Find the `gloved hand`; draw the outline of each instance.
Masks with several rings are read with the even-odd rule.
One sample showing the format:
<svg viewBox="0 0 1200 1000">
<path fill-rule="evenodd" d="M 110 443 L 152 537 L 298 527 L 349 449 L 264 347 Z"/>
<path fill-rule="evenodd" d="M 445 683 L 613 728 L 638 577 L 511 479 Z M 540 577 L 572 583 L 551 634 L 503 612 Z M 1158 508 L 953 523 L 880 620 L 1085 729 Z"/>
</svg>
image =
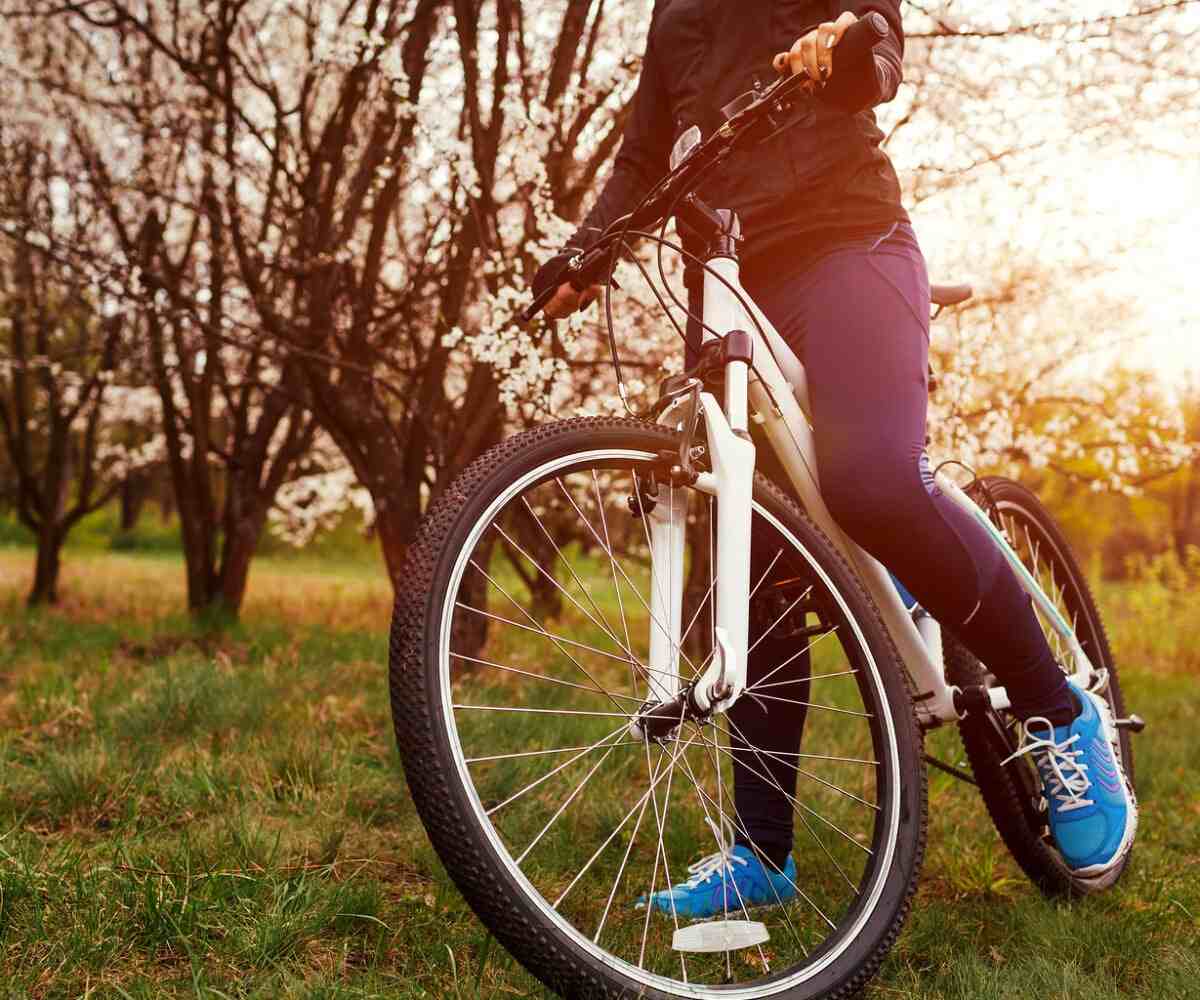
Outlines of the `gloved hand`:
<svg viewBox="0 0 1200 1000">
<path fill-rule="evenodd" d="M 544 309 L 545 315 L 555 319 L 566 317 L 578 309 L 584 308 L 597 298 L 602 290 L 600 284 L 593 285 L 579 292 L 565 278 L 565 271 L 568 261 L 580 251 L 575 247 L 568 247 L 550 258 L 540 266 L 533 279 L 532 288 L 535 298 L 552 285 L 558 284 L 558 291 L 547 303 Z"/>
<path fill-rule="evenodd" d="M 535 297 L 540 295 L 550 286 L 560 284 L 566 280 L 563 274 L 567 264 L 574 255 L 580 252 L 577 248 L 568 247 L 546 260 L 538 269 L 534 276 L 532 283 L 532 291 Z"/>
</svg>

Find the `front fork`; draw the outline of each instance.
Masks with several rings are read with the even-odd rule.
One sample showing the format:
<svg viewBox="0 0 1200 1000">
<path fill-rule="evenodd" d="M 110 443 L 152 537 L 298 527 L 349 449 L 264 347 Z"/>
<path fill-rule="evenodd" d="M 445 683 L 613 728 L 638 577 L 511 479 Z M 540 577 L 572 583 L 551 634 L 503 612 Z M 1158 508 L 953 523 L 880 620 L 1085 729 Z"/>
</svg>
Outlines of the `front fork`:
<svg viewBox="0 0 1200 1000">
<path fill-rule="evenodd" d="M 648 512 L 651 553 L 651 611 L 648 683 L 651 699 L 631 726 L 636 736 L 658 735 L 686 717 L 704 717 L 727 710 L 745 690 L 749 621 L 752 498 L 756 451 L 748 431 L 748 398 L 752 340 L 749 334 L 733 328 L 722 340 L 725 380 L 724 407 L 697 382 L 690 387 L 691 396 L 667 409 L 661 420 L 674 425 L 683 409 L 681 461 L 672 471 L 672 481 L 687 482 L 716 500 L 715 548 L 711 599 L 715 603 L 713 652 L 706 664 L 693 665 L 686 680 L 680 670 L 688 491 L 672 487 Z M 712 472 L 698 473 L 690 471 L 689 456 L 697 405 L 704 424 Z"/>
<path fill-rule="evenodd" d="M 650 698 L 631 724 L 631 732 L 640 739 L 664 736 L 686 718 L 706 718 L 729 709 L 745 689 L 749 615 L 751 506 L 756 449 L 745 429 L 745 402 L 739 412 L 736 400 L 739 390 L 744 395 L 749 373 L 743 360 L 726 364 L 726 403 L 724 412 L 711 394 L 692 387 L 704 423 L 712 472 L 694 473 L 693 486 L 716 500 L 715 548 L 711 599 L 715 602 L 714 641 L 711 657 L 703 664 L 691 665 L 686 678 L 681 670 L 683 595 L 686 576 L 685 553 L 689 490 L 661 487 L 648 515 L 651 555 L 650 643 L 647 671 Z M 688 428 L 686 420 L 684 452 L 688 451 Z M 663 415 L 668 421 L 675 412 L 674 407 Z"/>
</svg>

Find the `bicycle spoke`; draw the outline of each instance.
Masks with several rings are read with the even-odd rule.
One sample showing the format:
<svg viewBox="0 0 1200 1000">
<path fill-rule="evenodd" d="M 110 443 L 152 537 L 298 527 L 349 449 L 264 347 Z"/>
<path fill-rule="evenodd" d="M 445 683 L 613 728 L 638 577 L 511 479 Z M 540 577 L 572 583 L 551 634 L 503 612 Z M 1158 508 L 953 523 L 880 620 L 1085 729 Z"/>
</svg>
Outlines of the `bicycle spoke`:
<svg viewBox="0 0 1200 1000">
<path fill-rule="evenodd" d="M 502 587 L 484 570 L 472 558 L 469 563 L 474 567 L 521 612 L 532 622 L 537 625 L 536 620 L 518 604 L 512 596 Z M 584 665 L 560 644 L 556 642 L 556 646 L 584 675 L 597 689 L 604 690 Z M 606 691 L 609 698 L 618 709 L 622 708 L 613 697 Z"/>
<path fill-rule="evenodd" d="M 653 901 L 654 887 L 658 866 L 658 862 L 661 857 L 667 888 L 672 885 L 668 860 L 663 837 L 663 829 L 665 825 L 670 802 L 670 787 L 676 762 L 680 753 L 686 751 L 686 745 L 673 755 L 667 771 L 668 778 L 663 811 L 660 818 L 657 795 L 652 790 L 651 799 L 654 811 L 657 834 L 654 872 L 652 874 L 650 889 L 647 894 L 646 913 L 641 950 L 639 957 L 639 966 L 644 968 L 644 955 L 646 946 L 650 917 L 654 909 Z M 673 896 L 668 895 L 673 923 L 676 931 L 679 927 L 677 914 Z M 686 961 L 682 952 L 679 955 L 684 982 L 688 981 Z M 649 772 L 649 744 L 647 744 L 646 755 L 647 769 Z"/>
<path fill-rule="evenodd" d="M 811 641 L 803 648 L 790 656 L 780 664 L 765 674 L 761 681 L 752 686 L 748 687 L 747 690 L 756 690 L 760 685 L 768 680 L 782 669 L 802 655 L 811 651 L 816 643 L 837 631 L 838 626 L 834 626 Z"/>
<path fill-rule="evenodd" d="M 816 709 L 863 718 L 873 718 L 871 714 L 802 700 L 783 697 L 778 695 L 762 694 L 755 691 L 754 697 Z"/>
<path fill-rule="evenodd" d="M 677 654 L 692 670 L 692 680 L 699 675 L 700 670 L 694 667 L 679 643 L 675 643 L 671 638 L 671 630 L 661 622 L 638 592 L 637 596 L 653 622 L 664 634 L 672 645 L 672 652 Z M 650 554 L 651 566 L 651 584 L 654 580 L 653 567 L 655 561 L 653 544 L 646 520 L 646 515 L 642 514 L 638 519 L 641 524 L 644 537 Z M 635 471 L 633 475 L 635 491 L 639 498 L 643 495 L 640 482 Z M 668 604 L 667 600 L 663 600 L 664 605 Z M 660 592 L 660 599 L 664 596 Z"/>
<path fill-rule="evenodd" d="M 848 842 L 869 855 L 873 855 L 873 851 L 862 844 L 854 837 L 798 799 L 795 795 L 791 794 L 772 778 L 756 770 L 750 764 L 742 763 L 747 769 L 772 785 L 779 791 L 795 806 L 805 811 L 836 832 Z M 715 744 L 718 750 L 732 758 L 732 752 L 719 744 Z M 743 737 L 739 736 L 749 746 L 753 746 Z M 761 753 L 755 750 L 755 754 L 761 760 Z"/>
<path fill-rule="evenodd" d="M 780 867 L 764 855 L 761 859 L 772 868 L 788 882 L 801 898 L 805 900 L 830 928 L 836 930 L 836 925 L 816 904 Z M 752 839 L 747 831 L 739 823 L 736 828 L 748 839 Z M 714 742 L 712 746 L 719 751 L 724 751 L 725 748 Z M 777 782 L 773 782 L 776 788 L 786 795 L 786 791 L 781 788 Z M 698 792 L 703 795 L 707 794 L 697 785 Z"/>
<path fill-rule="evenodd" d="M 612 753 L 613 747 L 609 747 L 567 798 L 520 855 L 515 860 L 518 865 L 523 861 L 574 800 Z"/>
<path fill-rule="evenodd" d="M 601 610 L 596 604 L 589 591 L 576 572 L 573 565 L 562 552 L 557 542 L 534 512 L 526 496 L 522 496 L 522 503 L 531 516 L 537 523 L 542 532 L 550 543 L 559 559 L 563 562 L 572 578 L 595 613 L 603 623 L 603 629 L 611 635 L 619 643 L 619 639 Z"/>
<path fill-rule="evenodd" d="M 758 682 L 746 689 L 757 691 L 763 688 L 770 688 L 788 685 L 809 683 L 816 680 L 856 675 L 860 672 L 856 668 L 842 671 L 832 672 L 824 674 L 811 674 L 802 679 L 796 679 L 764 683 Z M 780 666 L 784 666 L 792 661 L 793 657 Z"/>
<path fill-rule="evenodd" d="M 680 762 L 697 791 L 706 822 L 714 834 L 714 841 L 718 851 L 725 849 L 721 837 L 716 836 L 719 829 L 723 836 L 726 817 L 723 806 L 723 784 L 719 772 L 717 776 L 718 801 L 717 809 L 720 826 L 714 826 L 707 803 L 711 799 L 702 789 L 701 785 L 687 760 L 685 755 Z M 729 920 L 728 899 L 728 866 L 723 866 L 721 870 L 722 880 L 722 901 L 725 921 Z M 735 878 L 732 886 L 742 912 L 746 919 L 750 921 L 750 915 Z M 725 949 L 727 978 L 732 979 L 731 951 Z M 756 945 L 759 955 L 765 969 L 770 967 L 761 945 Z M 732 819 L 728 824 L 733 827 Z"/>
<path fill-rule="evenodd" d="M 556 644 L 560 643 L 583 649 L 597 655 L 616 660 L 624 664 L 630 662 L 628 657 L 613 653 L 585 643 L 552 633 L 540 626 L 535 627 L 517 622 L 456 600 L 456 606 L 494 621 L 520 629 L 536 633 Z M 645 669 L 640 663 L 641 669 Z"/>
<path fill-rule="evenodd" d="M 779 910 L 792 933 L 793 939 L 807 958 L 808 951 L 793 923 L 786 904 L 773 884 L 768 880 Z M 706 738 L 703 743 L 707 759 L 714 764 L 714 768 L 718 778 L 718 789 L 724 789 L 725 795 L 730 794 L 720 771 L 720 757 L 714 753 L 713 757 L 708 757 L 708 749 L 716 746 L 716 737 L 711 742 Z M 748 840 L 752 840 L 748 832 L 740 822 L 735 812 L 729 819 L 736 832 L 740 833 Z M 779 867 L 764 856 L 764 861 L 787 879 L 786 875 Z M 706 797 L 707 793 L 697 784 L 697 792 L 702 797 Z"/>
<path fill-rule="evenodd" d="M 879 812 L 879 806 L 866 800 L 834 783 L 828 781 L 803 769 L 796 764 L 792 764 L 781 755 L 769 750 L 762 749 L 751 744 L 745 738 L 741 731 L 730 719 L 729 724 L 737 730 L 736 734 L 760 758 L 765 755 L 792 768 L 797 775 L 803 775 L 837 792 L 874 810 Z M 730 747 L 730 752 L 734 748 Z"/>
<path fill-rule="evenodd" d="M 880 762 L 870 759 L 806 753 L 805 752 L 771 751 L 775 757 L 793 757 L 805 759 L 812 759 L 872 766 L 877 766 Z M 735 753 L 741 752 L 748 753 L 756 752 L 750 748 L 737 748 L 729 747 L 726 752 Z"/>
<path fill-rule="evenodd" d="M 600 656 L 615 660 L 623 664 L 629 664 L 630 660 L 626 657 L 603 650 L 585 643 L 552 633 L 540 626 L 536 627 L 523 624 L 461 602 L 456 601 L 455 606 L 495 621 L 542 636 L 556 645 L 563 644 L 583 649 Z M 647 672 L 668 675 L 663 671 L 656 670 L 635 660 L 637 670 Z M 580 664 L 564 650 L 560 650 L 574 663 L 582 668 Z M 505 596 L 509 596 L 506 591 L 498 587 Z M 518 605 L 518 610 L 523 610 Z"/>
<path fill-rule="evenodd" d="M 464 762 L 468 764 L 553 755 L 591 749 L 591 747 L 583 746 L 573 746 L 558 748 L 518 752 L 464 758 Z M 634 746 L 641 747 L 644 741 L 632 740 L 613 744 L 614 747 L 627 746 Z"/>
<path fill-rule="evenodd" d="M 583 691 L 632 702 L 640 706 L 642 699 L 616 693 L 597 687 L 592 687 L 524 670 L 485 659 L 451 651 L 450 655 L 462 660 L 542 681 Z"/>
<path fill-rule="evenodd" d="M 501 802 L 487 810 L 486 813 L 489 817 L 562 771 L 581 758 L 601 747 L 609 740 L 623 731 L 624 727 L 619 727 L 586 748 L 570 759 L 524 787 Z"/>
<path fill-rule="evenodd" d="M 624 648 L 630 652 L 630 672 L 631 690 L 637 692 L 636 675 L 638 663 L 632 657 L 632 646 L 627 619 L 617 577 L 615 560 L 612 554 L 612 548 L 603 503 L 600 494 L 598 479 L 594 467 L 591 474 L 596 496 L 597 508 L 599 512 L 604 535 L 604 549 L 608 558 L 613 584 L 613 588 L 616 596 L 625 642 Z"/>
<path fill-rule="evenodd" d="M 470 710 L 553 715 L 606 717 L 628 719 L 632 717 L 629 713 L 619 713 L 579 710 L 565 709 L 551 709 L 505 706 L 476 705 L 455 703 L 451 707 L 457 710 Z"/>
<path fill-rule="evenodd" d="M 779 616 L 749 647 L 747 651 L 748 656 L 767 636 L 799 603 L 805 599 L 812 589 L 811 584 L 808 589 L 791 603 Z"/>
<path fill-rule="evenodd" d="M 571 890 L 586 873 L 595 861 L 639 808 L 643 810 L 653 789 L 657 783 L 656 779 L 635 803 L 600 846 L 593 854 L 555 901 L 551 904 L 553 909 L 557 909 L 559 905 Z"/>
<path fill-rule="evenodd" d="M 593 943 L 598 943 L 614 899 L 627 866 L 629 858 L 634 847 L 649 801 L 648 796 L 643 796 L 641 810 L 613 882 L 613 886 L 609 893 L 600 921 L 592 938 Z M 650 788 L 653 789 L 657 782 L 658 767 L 651 776 Z M 660 765 L 663 758 L 664 755 L 659 758 Z"/>
<path fill-rule="evenodd" d="M 497 521 L 493 526 L 498 533 L 514 548 L 543 576 L 565 597 L 594 625 L 607 635 L 620 647 L 620 640 L 612 630 L 598 621 L 557 581 L 554 575 L 546 570 L 506 533 Z"/>
<path fill-rule="evenodd" d="M 592 536 L 610 558 L 613 559 L 613 564 L 632 591 L 645 611 L 650 615 L 652 621 L 669 637 L 670 633 L 653 612 L 636 585 L 612 555 L 611 550 L 607 547 L 591 525 L 585 518 L 586 523 Z M 690 660 L 678 644 L 674 644 L 674 649 L 693 671 L 693 677 L 698 674 Z M 648 531 L 645 526 L 645 517 L 639 517 L 643 527 L 652 556 L 652 546 L 649 546 L 649 538 Z M 636 472 L 634 472 L 635 488 L 640 493 L 640 488 L 637 484 Z M 575 506 L 573 498 L 567 493 L 568 502 Z"/>
</svg>

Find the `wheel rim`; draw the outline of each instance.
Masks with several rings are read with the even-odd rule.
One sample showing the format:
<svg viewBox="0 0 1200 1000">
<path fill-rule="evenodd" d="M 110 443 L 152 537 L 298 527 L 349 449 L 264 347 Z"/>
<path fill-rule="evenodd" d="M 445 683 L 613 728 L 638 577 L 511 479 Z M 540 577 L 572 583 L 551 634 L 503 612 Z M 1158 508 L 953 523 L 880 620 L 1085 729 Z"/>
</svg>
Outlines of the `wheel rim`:
<svg viewBox="0 0 1200 1000">
<path fill-rule="evenodd" d="M 745 834 L 746 822 L 732 807 L 731 764 L 740 727 L 727 715 L 712 725 L 685 723 L 675 740 L 651 747 L 630 738 L 627 718 L 655 688 L 646 660 L 650 585 L 644 557 L 652 542 L 644 518 L 632 517 L 625 502 L 645 493 L 644 469 L 656 456 L 630 449 L 599 449 L 552 460 L 523 475 L 494 500 L 472 528 L 451 572 L 438 649 L 443 715 L 461 786 L 497 858 L 532 904 L 583 949 L 645 986 L 685 995 L 770 996 L 815 977 L 845 952 L 877 907 L 896 849 L 900 814 L 897 740 L 878 671 L 857 621 L 806 548 L 771 512 L 756 503 L 755 529 L 784 544 L 751 586 L 782 587 L 797 568 L 806 572 L 801 600 L 784 593 L 784 611 L 759 639 L 773 642 L 770 628 L 794 626 L 800 601 L 812 599 L 820 635 L 808 643 L 811 668 L 792 807 L 796 840 L 795 901 L 766 911 L 751 909 L 735 890 L 728 917 L 762 921 L 771 935 L 767 945 L 710 956 L 672 952 L 668 942 L 686 918 L 630 908 L 634 897 L 686 879 L 688 863 L 717 849 L 716 828 Z M 689 633 L 704 628 L 714 586 L 711 571 L 707 587 L 683 609 L 681 623 Z M 788 702 L 788 675 L 767 670 L 755 686 L 762 705 Z M 490 632 L 484 648 L 463 653 L 461 621 L 485 618 Z M 766 778 L 784 755 L 750 748 L 748 770 Z M 684 676 L 703 667 L 703 655 L 689 656 L 686 647 L 680 655 Z M 698 552 L 712 542 L 707 527 L 688 527 Z M 562 530 L 564 515 L 592 552 Z M 472 600 L 459 599 L 473 574 L 476 588 Z M 696 495 L 697 515 L 712 501 Z"/>
</svg>

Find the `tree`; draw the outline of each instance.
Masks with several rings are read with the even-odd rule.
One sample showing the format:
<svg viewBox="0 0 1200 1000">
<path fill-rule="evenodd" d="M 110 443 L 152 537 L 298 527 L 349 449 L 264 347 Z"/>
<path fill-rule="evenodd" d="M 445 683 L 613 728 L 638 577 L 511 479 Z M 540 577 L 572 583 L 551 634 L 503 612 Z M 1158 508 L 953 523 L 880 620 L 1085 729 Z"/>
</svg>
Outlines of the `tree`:
<svg viewBox="0 0 1200 1000">
<path fill-rule="evenodd" d="M 153 328 L 197 297 L 170 285 L 191 272 L 223 284 L 206 303 L 237 301 L 234 321 L 206 334 L 277 359 L 283 391 L 312 411 L 371 495 L 385 558 L 395 577 L 423 506 L 465 463 L 501 437 L 510 411 L 554 382 L 573 377 L 562 340 L 547 324 L 483 359 L 453 349 L 453 332 L 485 332 L 496 303 L 518 299 L 525 271 L 570 229 L 550 206 L 575 206 L 615 146 L 636 60 L 613 61 L 599 38 L 617 29 L 629 49 L 649 7 L 630 15 L 572 1 L 557 21 L 515 0 L 484 5 L 428 0 L 286 6 L 226 0 L 194 7 L 116 3 L 35 3 L 10 10 L 9 21 L 28 55 L 14 73 L 68 128 L 98 197 L 105 198 L 122 261 L 136 279 L 121 290 Z M 183 267 L 183 256 L 204 242 L 204 261 Z"/>
<path fill-rule="evenodd" d="M 255 398 L 282 429 L 284 399 L 315 418 L 373 502 L 375 527 L 394 580 L 423 508 L 472 459 L 511 428 L 579 405 L 620 407 L 593 319 L 515 324 L 533 266 L 560 246 L 617 148 L 652 5 L 562 0 L 552 6 L 512 0 L 349 0 L 278 5 L 262 0 L 218 0 L 202 5 L 88 0 L 2 0 L 18 59 L 4 69 L 22 100 L 62 127 L 86 168 L 86 187 L 105 199 L 110 224 L 79 251 L 99 261 L 112 251 L 128 278 L 114 294 L 161 331 L 161 357 L 191 376 L 202 354 L 205 375 L 191 385 L 215 388 L 217 365 L 236 393 L 270 382 Z M 909 5 L 908 85 L 883 115 L 892 152 L 922 208 L 953 197 L 950 213 L 979 227 L 1000 214 L 993 200 L 998 187 L 1016 187 L 1035 205 L 1044 156 L 1066 136 L 1077 152 L 1131 133 L 1143 143 L 1149 130 L 1130 127 L 1097 83 L 1134 107 L 1164 104 L 1182 121 L 1195 113 L 1185 57 L 1192 26 L 1182 3 L 1080 15 L 1073 6 L 1018 5 Z M 988 461 L 1044 455 L 1032 421 L 1016 432 L 974 415 L 988 397 L 976 393 L 942 424 L 955 447 Z M 652 298 L 635 288 L 622 305 L 631 373 L 657 369 L 678 349 Z M 1049 241 L 1044 253 L 1018 254 L 1020 293 L 1029 307 L 1050 309 L 1083 257 L 1069 256 L 1047 271 L 1044 257 L 1063 248 Z M 941 361 L 946 376 L 961 364 L 991 395 L 1026 391 L 1013 352 L 969 351 Z M 993 333 L 1017 336 L 1001 274 L 989 304 L 963 316 L 981 345 Z M 1030 406 L 1053 407 L 1046 381 L 1020 398 Z M 184 393 L 204 432 L 208 396 Z M 305 476 L 334 474 L 323 458 L 305 467 Z M 230 470 L 247 461 L 222 446 Z M 638 403 L 653 387 L 635 385 L 629 396 Z M 196 345 L 188 356 L 168 349 L 180 341 Z M 177 490 L 195 491 L 195 482 L 178 475 Z M 1137 57 L 1150 39 L 1159 59 Z"/>
<path fill-rule="evenodd" d="M 134 380 L 128 361 L 128 322 L 120 313 L 102 310 L 86 278 L 59 258 L 60 242 L 93 223 L 86 208 L 68 201 L 48 150 L 5 136 L 0 142 L 0 205 L 4 222 L 0 250 L 0 444 L 14 475 L 17 517 L 37 538 L 36 567 L 29 605 L 57 601 L 62 546 L 73 525 L 111 500 L 126 477 L 156 458 L 161 440 L 144 428 L 154 422 L 155 400 Z"/>
</svg>

